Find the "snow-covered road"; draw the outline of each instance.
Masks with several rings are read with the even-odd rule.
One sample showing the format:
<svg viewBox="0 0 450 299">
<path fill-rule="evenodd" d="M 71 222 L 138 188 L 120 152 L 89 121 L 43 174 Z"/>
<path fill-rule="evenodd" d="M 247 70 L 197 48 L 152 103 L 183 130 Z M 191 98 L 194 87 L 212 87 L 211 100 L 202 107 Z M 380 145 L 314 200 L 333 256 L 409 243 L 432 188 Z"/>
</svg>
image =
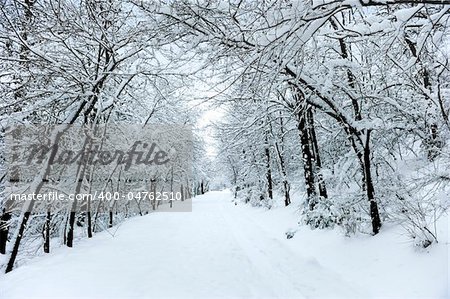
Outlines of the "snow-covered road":
<svg viewBox="0 0 450 299">
<path fill-rule="evenodd" d="M 313 259 L 301 256 L 301 250 L 295 251 L 285 245 L 288 240 L 276 237 L 263 225 L 252 220 L 246 212 L 231 202 L 231 194 L 226 191 L 208 193 L 193 200 L 193 213 L 157 213 L 131 219 L 109 233 L 105 232 L 96 235 L 93 239 L 80 241 L 74 249 L 60 248 L 50 255 L 39 258 L 1 278 L 0 287 L 0 298 L 21 298 L 40 297 L 44 298 L 83 297 L 128 298 L 132 297 L 155 298 L 321 298 L 367 298 L 367 294 L 363 295 L 347 281 L 322 266 Z"/>
</svg>

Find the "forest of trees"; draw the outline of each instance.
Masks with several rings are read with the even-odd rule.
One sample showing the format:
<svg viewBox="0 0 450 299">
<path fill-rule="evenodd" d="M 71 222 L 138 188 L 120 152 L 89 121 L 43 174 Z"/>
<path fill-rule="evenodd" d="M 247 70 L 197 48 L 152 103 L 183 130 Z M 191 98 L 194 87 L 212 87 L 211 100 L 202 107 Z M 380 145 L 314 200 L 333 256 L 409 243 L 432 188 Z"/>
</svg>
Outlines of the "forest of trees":
<svg viewBox="0 0 450 299">
<path fill-rule="evenodd" d="M 271 208 L 280 197 L 287 207 L 295 195 L 303 198 L 301 222 L 314 228 L 342 227 L 347 235 L 358 232 L 377 234 L 386 222 L 399 223 L 405 227 L 416 245 L 426 248 L 438 239 L 432 225 L 449 207 L 450 155 L 448 142 L 450 135 L 450 39 L 450 1 L 380 0 L 343 1 L 275 0 L 182 1 L 122 0 L 6 0 L 0 2 L 0 116 L 1 140 L 7 136 L 11 127 L 61 124 L 116 127 L 121 124 L 193 126 L 192 177 L 176 185 L 185 198 L 206 191 L 215 173 L 223 174 L 236 197 L 251 204 Z M 47 210 L 43 207 L 7 207 L 8 189 L 4 187 L 8 179 L 5 146 L 2 142 L 0 197 L 2 201 L 0 224 L 0 254 L 8 255 L 2 271 L 9 272 L 24 259 L 38 251 L 50 252 L 50 239 L 56 239 L 72 248 L 75 226 L 82 228 L 85 238 L 118 223 L 125 218 L 149 212 L 156 207 L 135 205 L 93 206 L 83 213 L 75 213 L 72 209 Z M 213 124 L 219 150 L 215 161 L 208 160 L 201 130 L 196 130 L 200 102 L 224 111 L 225 116 Z M 81 179 L 65 187 L 67 192 L 84 193 L 91 189 L 90 178 L 97 169 L 88 168 L 73 176 Z M 38 193 L 48 172 L 48 167 L 37 173 L 27 190 Z M 173 182 L 174 168 L 169 172 L 149 181 L 154 187 Z M 199 98 L 194 88 L 200 82 L 209 84 L 215 95 Z M 66 128 L 54 131 L 54 142 L 63 136 Z M 115 191 L 125 187 L 118 183 L 104 187 Z"/>
</svg>

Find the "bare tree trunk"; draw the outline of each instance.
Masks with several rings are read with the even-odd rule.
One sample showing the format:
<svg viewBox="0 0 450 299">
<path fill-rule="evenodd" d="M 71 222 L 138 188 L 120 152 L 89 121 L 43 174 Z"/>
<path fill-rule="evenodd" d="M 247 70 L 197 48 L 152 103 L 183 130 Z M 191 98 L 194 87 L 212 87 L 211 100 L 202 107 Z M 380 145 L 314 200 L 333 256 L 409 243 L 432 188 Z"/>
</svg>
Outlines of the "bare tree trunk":
<svg viewBox="0 0 450 299">
<path fill-rule="evenodd" d="M 291 203 L 290 196 L 290 185 L 287 179 L 287 175 L 284 158 L 282 153 L 279 147 L 278 143 L 276 143 L 275 146 L 276 151 L 278 156 L 279 164 L 280 171 L 282 176 L 282 180 L 284 196 L 284 200 L 285 206 L 287 206 Z M 236 199 L 236 194 L 235 197 Z"/>
<path fill-rule="evenodd" d="M 364 145 L 362 145 L 363 149 L 363 154 L 358 148 L 355 142 L 354 138 L 359 138 L 361 134 L 355 134 L 355 137 L 349 136 L 353 147 L 359 160 L 362 172 L 363 181 L 362 188 L 366 192 L 367 198 L 370 204 L 370 213 L 372 225 L 372 230 L 374 234 L 378 233 L 381 227 L 381 222 L 377 203 L 375 199 L 375 192 L 371 173 L 370 148 L 370 138 L 371 130 L 366 130 L 366 140 Z M 341 51 L 341 55 L 343 59 L 351 60 L 349 50 L 343 38 L 339 38 L 339 42 Z M 356 98 L 352 98 L 352 102 L 355 120 L 358 121 L 362 120 L 361 108 Z M 349 86 L 353 89 L 356 87 L 355 82 L 355 76 L 349 68 L 347 71 L 347 78 Z M 329 19 L 332 25 L 337 31 L 338 27 L 334 19 Z M 346 132 L 351 136 L 352 132 Z"/>
<path fill-rule="evenodd" d="M 304 110 L 302 109 L 298 114 L 298 128 L 300 135 L 304 173 L 305 184 L 307 193 L 307 202 L 311 211 L 314 209 L 316 192 L 314 175 L 313 168 L 313 157 L 310 145 L 310 142 L 307 129 Z"/>
<path fill-rule="evenodd" d="M 309 126 L 309 130 L 312 148 L 316 169 L 317 181 L 318 179 L 319 194 L 321 197 L 326 198 L 328 197 L 327 192 L 325 181 L 324 182 L 322 171 L 321 173 L 322 167 L 322 165 L 319 151 L 317 139 L 315 131 L 314 123 L 314 119 L 313 114 L 311 106 L 308 110 L 307 114 Z"/>
<path fill-rule="evenodd" d="M 183 184 L 181 184 L 180 187 L 181 201 L 184 201 L 185 197 Z"/>
<path fill-rule="evenodd" d="M 88 238 L 92 238 L 93 234 L 92 233 L 92 221 L 91 206 L 91 202 L 90 198 L 88 198 L 87 203 L 87 208 L 86 206 L 87 212 L 86 210 L 87 216 L 87 232 Z"/>
<path fill-rule="evenodd" d="M 46 253 L 50 253 L 50 235 L 51 217 L 51 211 L 49 207 L 47 211 L 46 219 L 44 227 L 44 252 Z"/>
<path fill-rule="evenodd" d="M 29 219 L 34 206 L 35 201 L 32 200 L 27 203 L 28 205 L 24 208 L 24 212 L 22 215 L 22 219 L 19 226 L 19 230 L 14 243 L 13 249 L 6 268 L 5 273 L 12 271 L 16 259 L 18 254 L 19 247 Z M 50 164 L 47 164 L 43 177 L 37 185 L 34 193 L 36 194 L 40 192 L 42 188 L 44 183 L 44 179 L 48 174 L 50 170 Z M 63 133 L 59 132 L 55 138 L 56 141 L 58 141 Z M 54 148 L 53 148 L 50 158 L 51 160 L 56 153 Z"/>
<path fill-rule="evenodd" d="M 186 193 L 186 194 L 185 198 L 188 199 L 192 198 L 192 187 L 188 180 L 187 180 L 185 189 Z"/>
<path fill-rule="evenodd" d="M 27 223 L 29 219 L 31 212 L 24 212 L 21 224 L 20 225 L 18 234 L 16 238 L 12 252 L 6 268 L 5 273 L 12 271 L 18 252 L 21 240 L 25 231 Z M 31 207 L 34 203 L 34 201 L 31 201 Z"/>
<path fill-rule="evenodd" d="M 156 210 L 156 197 L 155 199 L 156 195 L 156 179 L 151 179 L 150 182 L 150 192 L 153 193 L 154 197 L 154 199 L 152 201 L 152 210 Z"/>
<path fill-rule="evenodd" d="M 359 138 L 361 134 L 357 135 L 350 133 L 352 132 L 347 131 L 349 139 L 356 154 L 361 168 L 362 176 L 362 190 L 365 192 L 370 205 L 370 213 L 372 225 L 372 230 L 374 234 L 378 233 L 381 227 L 381 220 L 379 214 L 378 206 L 375 197 L 375 189 L 373 183 L 371 172 L 371 161 L 370 157 L 371 153 L 370 146 L 370 140 L 371 130 L 367 130 L 365 144 Z M 362 148 L 358 147 L 355 139 L 357 139 Z"/>
<path fill-rule="evenodd" d="M 22 220 L 20 224 L 19 231 L 15 241 L 11 255 L 6 268 L 5 273 L 9 272 L 13 269 L 16 257 L 17 257 L 19 246 L 29 218 L 34 202 L 30 202 L 29 211 L 26 211 L 23 215 Z M 22 29 L 20 34 L 20 38 L 23 42 L 27 42 L 28 38 L 29 25 L 32 20 L 33 14 L 31 10 L 33 7 L 35 1 L 25 0 L 23 5 L 24 11 L 24 25 Z M 9 222 L 11 215 L 8 211 L 2 215 L 2 219 L 0 221 L 0 246 L 3 250 L 6 254 L 6 245 L 9 229 Z M 22 62 L 20 64 L 22 65 L 27 64 L 28 59 L 29 49 L 22 43 L 20 52 L 19 57 Z M 22 85 L 14 94 L 15 99 L 21 103 L 25 97 Z M 22 111 L 22 108 L 19 103 L 15 109 L 17 111 Z M 37 188 L 39 191 L 42 185 L 42 183 Z M 7 219 L 6 223 L 3 221 Z"/>
<path fill-rule="evenodd" d="M 283 185 L 284 195 L 285 201 L 284 199 L 285 206 L 287 206 L 291 203 L 290 194 L 290 185 L 287 179 L 287 174 L 284 157 L 283 155 L 284 153 L 284 132 L 285 134 L 284 127 L 283 119 L 284 118 L 280 117 L 280 121 L 281 143 L 281 151 L 277 144 L 276 143 L 276 147 L 280 163 L 280 168 L 283 178 Z"/>
<path fill-rule="evenodd" d="M 374 234 L 378 233 L 381 227 L 381 222 L 379 214 L 378 207 L 377 203 L 375 199 L 375 193 L 371 173 L 370 149 L 370 135 L 371 131 L 369 129 L 366 134 L 366 141 L 364 151 L 364 161 L 365 179 L 367 195 L 368 199 L 370 203 L 370 212 L 372 223 L 372 230 Z"/>
<path fill-rule="evenodd" d="M 77 200 L 74 200 L 72 204 L 69 216 L 68 224 L 68 228 L 66 241 L 66 245 L 69 247 L 73 247 L 74 232 L 74 228 L 76 217 Z M 81 170 L 81 174 L 77 177 L 77 184 L 75 192 L 75 194 L 80 194 L 80 193 L 82 186 L 85 171 L 85 167 L 84 165 L 80 165 Z"/>
<path fill-rule="evenodd" d="M 92 226 L 92 215 L 89 209 L 87 212 L 87 230 L 88 238 L 92 238 L 93 234 L 92 231 L 93 233 Z"/>
<path fill-rule="evenodd" d="M 272 175 L 270 161 L 270 152 L 267 134 L 267 132 L 266 131 L 265 138 L 265 147 L 266 167 L 266 172 L 267 190 L 268 198 L 273 199 L 273 190 Z"/>
<path fill-rule="evenodd" d="M 76 214 L 75 212 L 71 211 L 69 215 L 68 225 L 68 229 L 66 241 L 66 245 L 69 247 L 73 247 L 74 231 L 74 226 L 75 222 Z"/>
<path fill-rule="evenodd" d="M 0 218 L 0 254 L 6 254 L 6 245 L 8 240 L 9 228 L 9 222 L 11 219 L 11 213 L 5 209 L 4 208 L 3 211 L 2 215 Z"/>
<path fill-rule="evenodd" d="M 10 210 L 11 206 L 11 201 L 6 199 L 5 198 L 4 207 L 2 211 L 2 215 L 0 218 L 0 254 L 6 254 L 6 246 L 8 239 L 9 230 L 11 217 L 12 217 Z M 20 178 L 20 173 L 18 167 L 12 164 L 10 177 L 8 178 L 10 183 L 19 182 Z M 13 146 L 12 162 L 18 160 L 18 155 Z M 13 134 L 13 138 L 19 138 L 20 134 L 20 130 L 14 130 L 12 134 Z M 7 175 L 6 174 L 1 178 L 0 183 L 5 179 Z"/>
<path fill-rule="evenodd" d="M 109 222 L 108 226 L 109 228 L 113 227 L 113 213 L 112 208 L 111 206 L 109 213 Z"/>
<path fill-rule="evenodd" d="M 73 247 L 74 229 L 74 228 L 76 217 L 77 200 L 74 200 L 72 204 L 69 217 L 66 244 L 69 247 Z M 84 165 L 80 164 L 78 170 L 77 183 L 74 194 L 80 194 L 82 187 L 85 175 L 86 167 L 86 165 Z M 88 140 L 87 136 L 83 149 L 87 146 L 89 151 L 91 148 L 92 143 Z"/>
</svg>

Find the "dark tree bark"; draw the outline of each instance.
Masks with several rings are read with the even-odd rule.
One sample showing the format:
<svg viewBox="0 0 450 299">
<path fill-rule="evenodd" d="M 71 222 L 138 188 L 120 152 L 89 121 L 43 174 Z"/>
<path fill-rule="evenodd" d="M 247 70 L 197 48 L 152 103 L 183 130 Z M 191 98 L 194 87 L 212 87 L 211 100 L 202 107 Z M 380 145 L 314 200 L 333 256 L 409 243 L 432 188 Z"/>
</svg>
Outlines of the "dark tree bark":
<svg viewBox="0 0 450 299">
<path fill-rule="evenodd" d="M 91 233 L 93 232 L 92 227 L 92 215 L 90 211 L 88 209 L 87 214 L 87 230 L 88 238 L 92 238 L 93 234 Z"/>
<path fill-rule="evenodd" d="M 283 178 L 282 185 L 283 183 L 284 198 L 284 202 L 285 206 L 287 206 L 291 203 L 290 196 L 290 185 L 287 179 L 287 175 L 284 158 L 279 148 L 277 143 L 276 145 L 279 161 L 281 174 Z"/>
<path fill-rule="evenodd" d="M 27 210 L 23 215 L 22 220 L 20 224 L 19 231 L 14 244 L 13 249 L 6 268 L 5 273 L 10 272 L 13 268 L 18 252 L 21 240 L 27 224 L 30 214 Z M 35 1 L 25 0 L 23 5 L 24 13 L 24 25 L 20 34 L 20 38 L 23 42 L 27 42 L 28 38 L 28 28 L 32 20 L 33 15 L 32 10 Z M 0 250 L 6 253 L 6 244 L 9 231 L 9 227 L 8 223 L 4 223 L 4 219 L 10 220 L 11 216 L 10 212 L 5 212 L 0 220 Z M 20 64 L 25 66 L 28 60 L 29 48 L 24 45 L 26 44 L 21 44 L 21 49 L 19 57 L 22 62 Z M 14 94 L 15 99 L 20 103 L 25 97 L 22 85 Z M 16 111 L 22 111 L 22 108 L 19 103 L 14 109 Z M 31 202 L 29 208 L 30 212 L 35 202 Z M 42 183 L 36 188 L 40 190 Z M 4 224 L 4 227 L 1 225 Z"/>
<path fill-rule="evenodd" d="M 26 208 L 28 209 L 23 213 L 22 219 L 19 226 L 19 231 L 16 237 L 12 251 L 6 268 L 5 273 L 12 271 L 15 261 L 17 257 L 21 241 L 27 225 L 29 219 L 34 206 L 35 201 L 33 199 Z M 38 194 L 42 188 L 44 183 L 44 179 L 42 179 L 38 184 L 35 190 L 35 193 Z M 47 177 L 50 169 L 50 164 L 47 164 L 45 171 L 44 178 Z M 50 156 L 50 159 L 53 159 L 56 153 L 55 149 L 54 147 Z M 60 132 L 56 137 L 56 141 L 58 141 L 63 133 L 64 132 Z"/>
<path fill-rule="evenodd" d="M 191 184 L 190 186 L 189 182 L 187 182 L 187 185 L 185 189 L 186 193 L 186 194 L 185 198 L 190 199 L 192 198 L 192 193 Z"/>
<path fill-rule="evenodd" d="M 11 213 L 5 209 L 3 209 L 3 213 L 1 217 L 0 218 L 0 254 L 6 254 L 6 247 L 8 239 L 9 229 L 9 222 L 11 218 Z"/>
<path fill-rule="evenodd" d="M 270 161 L 271 163 L 270 156 L 270 151 L 268 142 L 267 133 L 265 135 L 265 147 L 266 167 L 266 172 L 267 190 L 268 198 L 273 199 L 273 188 L 272 175 Z"/>
<path fill-rule="evenodd" d="M 379 214 L 378 206 L 375 197 L 375 190 L 372 178 L 371 169 L 371 161 L 370 157 L 371 153 L 370 146 L 370 140 L 371 130 L 367 130 L 366 135 L 366 139 L 363 144 L 360 138 L 361 134 L 354 130 L 346 130 L 349 139 L 358 159 L 360 165 L 362 176 L 362 190 L 365 192 L 370 205 L 370 213 L 372 225 L 372 230 L 374 234 L 378 233 L 381 227 L 381 220 Z M 361 143 L 361 147 L 358 147 L 357 143 Z"/>
<path fill-rule="evenodd" d="M 308 110 L 307 114 L 309 126 L 309 133 L 311 141 L 313 155 L 315 163 L 316 169 L 316 174 L 318 183 L 319 191 L 319 196 L 324 198 L 328 198 L 327 191 L 325 181 L 321 172 L 322 168 L 322 165 L 319 150 L 314 124 L 314 118 L 312 109 L 311 106 Z"/>
<path fill-rule="evenodd" d="M 4 273 L 7 273 L 11 271 L 14 267 L 15 260 L 17 257 L 18 252 L 21 240 L 25 231 L 31 212 L 25 212 L 23 216 L 22 221 L 20 225 L 18 234 L 15 241 L 11 255 Z M 31 207 L 34 203 L 34 201 L 31 201 L 30 203 Z"/>
<path fill-rule="evenodd" d="M 290 196 L 290 185 L 287 179 L 287 173 L 285 164 L 285 160 L 283 155 L 284 151 L 284 135 L 285 133 L 283 119 L 282 117 L 279 118 L 280 122 L 280 142 L 275 142 L 275 151 L 277 155 L 279 167 L 280 172 L 281 172 L 283 188 L 284 198 L 284 202 L 285 206 L 287 206 L 291 203 Z M 235 191 L 235 199 L 237 195 Z M 270 128 L 271 128 L 272 131 L 272 125 Z"/>
<path fill-rule="evenodd" d="M 12 216 L 10 211 L 11 205 L 11 200 L 4 200 L 4 206 L 0 220 L 0 254 L 6 254 L 6 245 L 8 240 L 9 228 L 10 224 L 9 222 Z M 13 164 L 10 170 L 9 177 L 8 179 L 10 183 L 20 182 L 20 174 L 19 170 L 17 166 Z M 13 150 L 12 161 L 18 161 L 18 151 L 14 150 L 15 145 L 12 149 Z M 20 138 L 20 130 L 16 129 L 12 133 L 14 139 Z M 1 183 L 6 179 L 7 173 L 1 178 L 0 183 Z"/>
<path fill-rule="evenodd" d="M 92 238 L 93 234 L 92 233 L 92 222 L 91 205 L 91 201 L 88 197 L 87 204 L 87 208 L 86 206 L 87 212 L 86 210 L 87 216 L 87 232 L 88 238 Z"/>
<path fill-rule="evenodd" d="M 375 199 L 375 192 L 371 173 L 370 146 L 370 138 L 371 130 L 366 130 L 366 139 L 364 144 L 360 139 L 363 132 L 359 132 L 348 127 L 347 126 L 346 130 L 354 150 L 358 158 L 361 167 L 362 177 L 362 188 L 366 193 L 370 206 L 370 213 L 372 225 L 372 230 L 374 234 L 378 233 L 381 227 L 381 222 L 377 203 Z M 342 58 L 351 61 L 349 50 L 345 41 L 343 38 L 338 38 Z M 354 114 L 354 119 L 358 121 L 362 120 L 361 108 L 356 98 L 352 97 L 351 98 Z M 349 68 L 347 71 L 347 80 L 350 88 L 355 89 L 356 87 L 355 76 Z M 334 19 L 330 19 L 331 24 L 336 31 L 338 28 L 337 24 Z M 356 139 L 361 145 L 362 151 L 357 145 Z"/>
<path fill-rule="evenodd" d="M 379 214 L 378 207 L 377 203 L 375 199 L 375 193 L 371 174 L 370 147 L 370 136 L 371 132 L 369 129 L 366 134 L 366 141 L 364 151 L 364 157 L 365 179 L 367 195 L 370 205 L 370 212 L 372 223 L 372 230 L 374 234 L 378 233 L 381 227 L 381 222 Z"/>
<path fill-rule="evenodd" d="M 302 156 L 304 172 L 305 184 L 307 192 L 307 202 L 311 210 L 313 210 L 315 203 L 314 204 L 315 199 L 314 198 L 317 194 L 315 186 L 315 181 L 313 169 L 313 157 L 311 148 L 304 109 L 301 109 L 297 116 L 298 122 L 298 129 L 300 134 L 300 138 L 302 151 Z"/>
<path fill-rule="evenodd" d="M 46 215 L 46 219 L 44 227 L 44 252 L 46 253 L 50 253 L 50 237 L 51 219 L 51 212 L 49 208 Z"/>
<path fill-rule="evenodd" d="M 112 207 L 109 212 L 109 222 L 108 226 L 110 229 L 113 225 L 113 214 Z"/>
<path fill-rule="evenodd" d="M 184 201 L 185 197 L 183 184 L 181 184 L 180 187 L 181 201 Z"/>
<path fill-rule="evenodd" d="M 186 181 L 186 187 L 184 189 L 185 194 L 184 199 L 190 199 L 192 196 L 192 191 L 191 187 L 192 187 L 189 181 L 187 179 Z"/>
<path fill-rule="evenodd" d="M 73 247 L 74 230 L 74 226 L 75 222 L 76 214 L 75 212 L 71 211 L 69 215 L 68 226 L 68 228 L 66 240 L 66 245 L 69 247 Z"/>
<path fill-rule="evenodd" d="M 154 197 L 156 196 L 156 179 L 151 179 L 150 182 L 150 192 L 153 193 Z M 156 198 L 155 198 L 151 201 L 152 206 L 152 210 L 156 210 Z"/>
<path fill-rule="evenodd" d="M 348 121 L 345 115 L 340 114 L 338 109 L 334 106 L 333 101 L 323 94 L 313 86 L 309 84 L 304 79 L 297 75 L 290 69 L 287 66 L 285 69 L 286 73 L 293 77 L 308 89 L 313 92 L 328 105 L 331 111 L 325 111 L 325 113 L 335 119 L 343 128 L 358 159 L 361 168 L 362 176 L 362 188 L 364 192 L 366 192 L 370 204 L 373 232 L 377 234 L 381 225 L 378 208 L 377 204 L 374 197 L 374 188 L 370 170 L 370 150 L 369 144 L 370 140 L 370 133 L 366 135 L 366 140 L 365 144 L 361 138 L 365 131 L 359 131 L 355 128 L 351 126 L 351 122 Z M 367 180 L 369 181 L 370 187 L 370 191 L 367 193 Z M 296 91 L 300 89 L 297 85 L 293 85 Z M 308 104 L 314 106 L 315 102 L 308 102 Z M 301 131 L 301 124 L 299 121 L 299 130 Z M 365 160 L 365 156 L 369 158 Z M 308 182 L 308 178 L 304 179 Z"/>
<path fill-rule="evenodd" d="M 74 200 L 72 204 L 71 209 L 69 216 L 67 235 L 66 241 L 66 245 L 69 247 L 73 247 L 74 229 L 76 217 L 77 201 L 78 200 Z M 84 177 L 85 177 L 86 165 L 84 165 L 80 164 L 78 168 L 77 184 L 75 190 L 74 194 L 80 194 L 82 188 Z M 85 141 L 83 149 L 87 148 L 88 152 L 91 150 L 92 142 L 91 143 L 88 137 L 87 137 Z"/>
</svg>

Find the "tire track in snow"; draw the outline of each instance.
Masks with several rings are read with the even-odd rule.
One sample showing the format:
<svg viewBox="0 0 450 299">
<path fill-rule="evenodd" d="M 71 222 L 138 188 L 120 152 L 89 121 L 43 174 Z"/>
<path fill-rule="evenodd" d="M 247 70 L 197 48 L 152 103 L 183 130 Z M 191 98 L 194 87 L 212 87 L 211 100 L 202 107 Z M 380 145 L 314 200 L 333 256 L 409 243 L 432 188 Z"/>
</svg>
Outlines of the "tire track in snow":
<svg viewBox="0 0 450 299">
<path fill-rule="evenodd" d="M 266 289 L 270 290 L 271 295 L 270 298 L 307 298 L 302 295 L 301 290 L 292 283 L 291 279 L 273 265 L 270 261 L 271 257 L 268 257 L 266 253 L 258 247 L 254 237 L 248 233 L 246 234 L 242 232 L 243 225 L 237 225 L 236 221 L 237 217 L 230 217 L 229 213 L 229 209 L 224 209 L 223 203 L 219 203 L 221 215 L 229 229 L 230 233 L 234 235 L 236 241 L 242 249 L 264 283 Z M 294 286 L 294 292 L 292 289 Z"/>
<path fill-rule="evenodd" d="M 337 275 L 324 268 L 313 258 L 305 258 L 300 256 L 285 245 L 279 240 L 270 236 L 264 228 L 246 215 L 245 213 L 240 213 L 228 201 L 220 202 L 220 208 L 224 217 L 230 229 L 236 237 L 237 241 L 249 257 L 253 264 L 264 273 L 269 273 L 271 279 L 266 283 L 270 284 L 273 291 L 278 298 L 299 298 L 299 296 L 306 298 L 316 298 L 320 297 L 337 298 L 365 298 L 368 296 L 353 288 L 350 284 Z"/>
</svg>

